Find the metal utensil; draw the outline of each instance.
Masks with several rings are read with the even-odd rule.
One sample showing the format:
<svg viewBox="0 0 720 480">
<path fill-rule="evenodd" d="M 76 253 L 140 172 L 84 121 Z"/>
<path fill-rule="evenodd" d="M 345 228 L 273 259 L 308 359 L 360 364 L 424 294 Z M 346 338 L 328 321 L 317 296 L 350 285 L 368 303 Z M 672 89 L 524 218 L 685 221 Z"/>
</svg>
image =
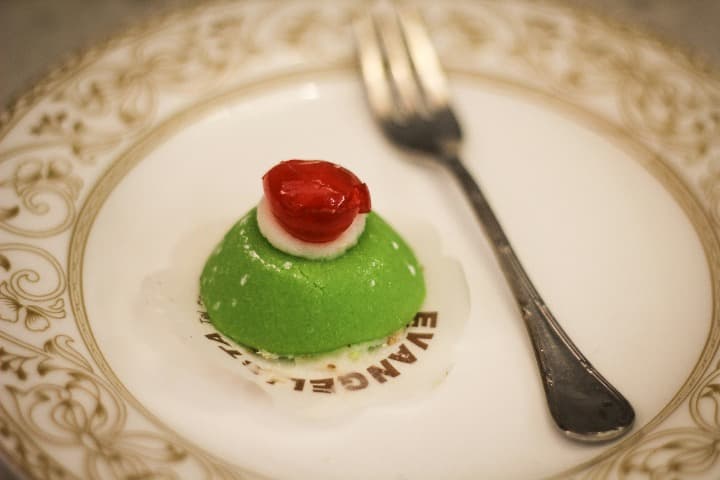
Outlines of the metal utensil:
<svg viewBox="0 0 720 480">
<path fill-rule="evenodd" d="M 558 427 L 570 438 L 590 442 L 606 441 L 619 437 L 631 428 L 635 415 L 631 405 L 590 363 L 573 343 L 558 323 L 525 272 L 499 222 L 480 188 L 460 159 L 461 128 L 451 108 L 444 73 L 419 13 L 415 9 L 398 7 L 391 15 L 370 14 L 354 24 L 360 65 L 370 108 L 386 135 L 398 145 L 429 154 L 452 172 L 466 195 L 492 246 L 497 259 L 515 298 L 531 339 L 550 411 Z"/>
</svg>

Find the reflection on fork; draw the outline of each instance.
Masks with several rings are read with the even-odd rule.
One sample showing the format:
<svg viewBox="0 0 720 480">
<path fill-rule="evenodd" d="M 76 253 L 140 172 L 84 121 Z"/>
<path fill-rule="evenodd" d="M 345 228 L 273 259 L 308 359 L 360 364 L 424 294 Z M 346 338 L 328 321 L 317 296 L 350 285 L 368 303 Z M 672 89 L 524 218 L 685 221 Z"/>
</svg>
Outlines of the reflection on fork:
<svg viewBox="0 0 720 480">
<path fill-rule="evenodd" d="M 466 195 L 493 248 L 495 255 L 515 298 L 531 339 L 550 411 L 558 427 L 570 438 L 590 442 L 608 441 L 623 435 L 632 427 L 635 415 L 631 405 L 590 363 L 573 343 L 556 320 L 527 275 L 482 191 L 460 159 L 461 128 L 451 106 L 445 77 L 431 41 L 417 10 L 407 7 L 399 7 L 388 12 L 372 12 L 354 25 L 361 70 L 370 109 L 387 137 L 398 145 L 429 155 L 452 172 Z"/>
</svg>

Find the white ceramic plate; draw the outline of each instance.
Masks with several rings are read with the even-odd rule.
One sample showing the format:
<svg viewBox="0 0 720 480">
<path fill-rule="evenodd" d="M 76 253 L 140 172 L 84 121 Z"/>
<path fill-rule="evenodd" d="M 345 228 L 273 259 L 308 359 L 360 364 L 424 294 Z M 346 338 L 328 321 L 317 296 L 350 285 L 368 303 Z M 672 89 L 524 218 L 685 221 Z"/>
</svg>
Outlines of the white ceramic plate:
<svg viewBox="0 0 720 480">
<path fill-rule="evenodd" d="M 486 190 L 533 279 L 573 340 L 636 407 L 637 423 L 631 434 L 614 443 L 591 446 L 569 442 L 555 430 L 547 413 L 531 350 L 516 308 L 478 225 L 450 177 L 433 165 L 394 148 L 380 134 L 367 111 L 354 63 L 350 22 L 368 3 L 296 1 L 277 3 L 258 1 L 212 4 L 164 18 L 88 52 L 51 75 L 3 115 L 0 134 L 0 453 L 29 478 L 127 478 L 132 475 L 166 478 L 589 478 L 717 478 L 720 392 L 717 385 L 720 247 L 720 82 L 682 54 L 640 34 L 555 5 L 532 2 L 419 2 L 451 78 L 454 99 L 466 133 L 463 158 Z M 374 207 L 400 229 L 427 265 L 430 294 L 427 307 L 438 312 L 437 323 L 421 322 L 400 340 L 411 354 L 398 360 L 397 344 L 335 371 L 307 364 L 301 388 L 289 372 L 278 382 L 269 366 L 226 343 L 198 315 L 195 295 L 198 269 L 222 232 L 260 198 L 260 175 L 278 160 L 293 158 L 325 158 L 348 166 L 372 187 Z M 366 368 L 387 358 L 399 374 L 380 383 Z M 347 389 L 364 381 L 340 378 L 354 369 L 367 381 L 366 389 Z"/>
</svg>

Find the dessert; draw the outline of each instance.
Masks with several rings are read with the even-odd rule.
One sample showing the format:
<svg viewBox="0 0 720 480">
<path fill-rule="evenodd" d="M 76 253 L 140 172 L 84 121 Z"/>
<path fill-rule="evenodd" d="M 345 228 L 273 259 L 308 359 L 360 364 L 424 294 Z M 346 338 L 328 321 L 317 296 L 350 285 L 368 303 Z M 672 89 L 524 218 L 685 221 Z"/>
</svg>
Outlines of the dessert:
<svg viewBox="0 0 720 480">
<path fill-rule="evenodd" d="M 422 270 L 410 247 L 380 216 L 370 210 L 370 197 L 366 186 L 346 169 L 328 162 L 290 160 L 279 164 L 263 176 L 264 196 L 256 208 L 252 209 L 231 228 L 207 260 L 200 278 L 201 297 L 211 321 L 218 330 L 238 343 L 273 355 L 288 357 L 329 352 L 345 346 L 373 341 L 379 343 L 409 323 L 425 298 L 425 285 Z"/>
</svg>

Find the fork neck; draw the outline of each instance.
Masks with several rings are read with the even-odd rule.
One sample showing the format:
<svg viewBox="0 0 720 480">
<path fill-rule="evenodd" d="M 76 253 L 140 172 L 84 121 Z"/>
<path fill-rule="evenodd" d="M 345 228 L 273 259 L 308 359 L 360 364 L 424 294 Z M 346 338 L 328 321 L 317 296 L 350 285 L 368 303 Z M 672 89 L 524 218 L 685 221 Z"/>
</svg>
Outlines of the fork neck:
<svg viewBox="0 0 720 480">
<path fill-rule="evenodd" d="M 490 239 L 496 255 L 501 256 L 508 254 L 512 254 L 509 240 L 505 234 L 501 225 L 490 206 L 488 201 L 475 179 L 460 158 L 460 142 L 445 142 L 438 145 L 438 157 L 454 176 L 466 195 L 474 212 Z"/>
<path fill-rule="evenodd" d="M 442 140 L 437 143 L 436 148 L 436 153 L 441 159 L 447 163 L 449 163 L 460 160 L 459 156 L 460 154 L 460 142 L 456 140 Z"/>
</svg>

